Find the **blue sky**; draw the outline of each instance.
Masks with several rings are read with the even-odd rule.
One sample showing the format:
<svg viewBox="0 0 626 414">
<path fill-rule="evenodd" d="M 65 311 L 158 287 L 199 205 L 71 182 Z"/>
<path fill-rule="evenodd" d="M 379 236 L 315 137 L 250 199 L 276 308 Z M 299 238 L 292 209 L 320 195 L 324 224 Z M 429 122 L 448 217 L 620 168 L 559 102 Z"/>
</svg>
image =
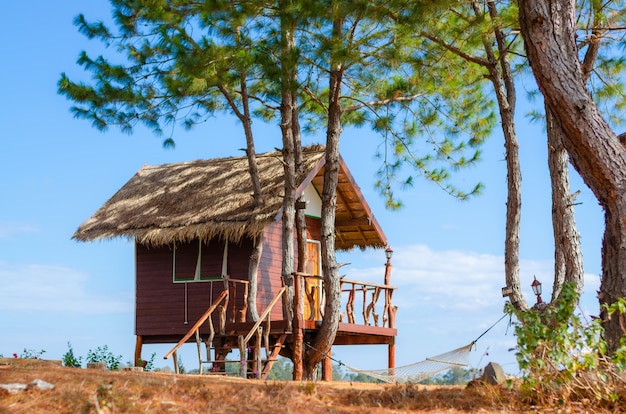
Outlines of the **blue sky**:
<svg viewBox="0 0 626 414">
<path fill-rule="evenodd" d="M 90 20 L 109 18 L 109 2 L 68 0 L 61 3 L 42 1 L 10 2 L 4 5 L 0 36 L 4 58 L 0 70 L 1 107 L 0 195 L 0 355 L 9 356 L 25 349 L 46 350 L 45 358 L 60 359 L 70 341 L 76 354 L 84 356 L 88 350 L 104 345 L 128 362 L 134 350 L 134 283 L 133 244 L 125 239 L 81 244 L 70 239 L 74 231 L 144 164 L 156 164 L 241 154 L 238 149 L 246 145 L 239 125 L 230 117 L 215 118 L 191 133 L 178 133 L 176 150 L 163 150 L 161 139 L 140 128 L 131 137 L 113 129 L 101 134 L 84 121 L 72 119 L 69 101 L 55 93 L 60 72 L 79 77 L 83 71 L 75 63 L 79 50 L 96 50 L 96 43 L 87 41 L 72 24 L 72 18 L 82 11 Z M 341 152 L 394 249 L 392 283 L 399 288 L 393 299 L 398 308 L 397 366 L 409 364 L 469 343 L 501 317 L 504 301 L 500 292 L 505 283 L 503 264 L 506 186 L 503 139 L 498 131 L 485 144 L 482 163 L 457 178 L 456 183 L 469 187 L 479 180 L 485 184 L 484 195 L 467 202 L 455 201 L 433 184 L 417 180 L 414 187 L 399 194 L 405 206 L 399 211 L 386 211 L 373 186 L 378 163 L 373 157 L 379 138 L 365 130 L 347 130 L 342 137 Z M 519 108 L 518 117 L 523 183 L 523 209 L 521 239 L 521 275 L 529 303 L 534 303 L 530 287 L 534 274 L 544 285 L 544 300 L 549 298 L 552 282 L 553 244 L 545 136 L 540 125 L 530 125 Z M 586 282 L 581 307 L 587 315 L 597 315 L 603 214 L 592 194 L 574 173 L 571 191 L 582 190 L 576 211 L 585 262 Z M 515 338 L 505 319 L 479 341 L 470 358 L 472 367 L 483 367 L 489 360 L 501 363 L 508 372 L 516 371 L 514 354 L 507 350 L 515 345 Z M 352 263 L 342 269 L 348 278 L 382 283 L 385 259 L 382 251 L 354 252 L 340 256 L 338 261 Z M 387 367 L 385 346 L 335 347 L 333 356 L 349 365 L 369 369 Z M 256 124 L 259 153 L 281 145 L 278 128 Z M 156 351 L 156 366 L 172 365 L 160 358 L 170 347 L 149 345 L 144 347 L 144 359 Z M 182 355 L 186 368 L 196 368 L 195 346 L 189 344 Z M 322 142 L 324 137 L 306 137 L 307 142 Z"/>
</svg>

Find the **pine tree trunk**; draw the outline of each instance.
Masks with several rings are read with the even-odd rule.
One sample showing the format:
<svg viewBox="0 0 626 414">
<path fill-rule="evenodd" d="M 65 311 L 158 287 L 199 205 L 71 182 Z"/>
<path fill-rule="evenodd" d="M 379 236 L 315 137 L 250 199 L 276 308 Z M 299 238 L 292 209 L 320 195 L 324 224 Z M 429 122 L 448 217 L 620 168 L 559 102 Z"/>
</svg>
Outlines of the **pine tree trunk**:
<svg viewBox="0 0 626 414">
<path fill-rule="evenodd" d="M 312 348 L 306 351 L 304 362 L 304 378 L 312 379 L 317 366 L 331 349 L 335 339 L 339 323 L 341 298 L 340 284 L 335 254 L 335 225 L 337 190 L 339 171 L 339 144 L 341 132 L 341 109 L 340 98 L 343 69 L 341 65 L 331 63 L 327 136 L 325 154 L 325 162 L 324 183 L 322 197 L 321 241 L 322 268 L 324 287 L 325 301 L 324 316 L 320 327 L 312 342 Z M 342 21 L 336 21 L 334 28 L 334 35 L 341 33 Z"/>
<path fill-rule="evenodd" d="M 294 297 L 295 289 L 294 282 L 295 260 L 294 234 L 296 215 L 295 203 L 296 183 L 296 142 L 294 138 L 294 116 L 297 112 L 294 89 L 298 85 L 294 83 L 295 69 L 294 53 L 295 47 L 294 31 L 295 27 L 294 19 L 290 11 L 290 0 L 280 1 L 281 47 L 281 127 L 283 143 L 284 181 L 285 179 L 282 222 L 283 220 L 282 243 L 283 250 L 282 272 L 283 282 L 287 289 L 283 304 L 283 315 L 287 323 L 287 330 L 294 332 L 292 344 L 293 380 L 300 380 L 302 376 L 302 331 L 298 319 L 294 325 L 294 318 L 299 318 L 299 309 L 294 309 Z"/>
<path fill-rule="evenodd" d="M 626 295 L 626 151 L 603 118 L 586 90 L 576 47 L 575 0 L 519 0 L 520 27 L 524 40 L 528 58 L 547 106 L 562 127 L 564 134 L 564 145 L 570 156 L 572 164 L 595 195 L 605 211 L 605 229 L 602 254 L 602 280 L 599 297 L 601 304 L 609 304 Z M 623 331 L 617 318 L 609 319 L 604 315 L 605 336 L 610 354 L 618 347 Z"/>
<path fill-rule="evenodd" d="M 569 158 L 563 144 L 563 132 L 550 110 L 546 106 L 546 119 L 548 143 L 548 164 L 550 173 L 552 193 L 552 217 L 555 248 L 555 271 L 552 295 L 552 301 L 559 298 L 564 282 L 574 283 L 576 292 L 580 294 L 583 288 L 584 276 L 582 253 L 580 243 L 580 236 L 577 230 L 575 218 L 574 205 L 575 195 L 570 194 L 569 175 Z"/>
<path fill-rule="evenodd" d="M 494 35 L 497 46 L 497 56 L 492 45 L 493 41 L 485 35 L 483 39 L 483 45 L 487 59 L 487 69 L 489 73 L 489 78 L 493 85 L 501 118 L 504 140 L 507 174 L 507 192 L 505 238 L 505 276 L 506 286 L 510 288 L 512 292 L 509 298 L 513 306 L 518 310 L 523 311 L 528 308 L 520 286 L 520 273 L 519 256 L 521 212 L 521 183 L 522 179 L 519 155 L 519 145 L 515 128 L 515 122 L 516 92 L 513 77 L 507 57 L 509 50 L 504 34 L 499 25 L 500 19 L 494 1 L 487 2 L 489 16 L 494 23 Z M 473 2 L 472 7 L 477 18 L 483 18 L 484 9 L 480 3 Z"/>
<path fill-rule="evenodd" d="M 259 318 L 256 299 L 258 290 L 258 271 L 263 249 L 263 235 L 262 233 L 257 237 L 255 238 L 253 250 L 249 260 L 248 281 L 249 281 L 248 292 L 248 312 L 252 321 L 256 322 Z"/>
</svg>

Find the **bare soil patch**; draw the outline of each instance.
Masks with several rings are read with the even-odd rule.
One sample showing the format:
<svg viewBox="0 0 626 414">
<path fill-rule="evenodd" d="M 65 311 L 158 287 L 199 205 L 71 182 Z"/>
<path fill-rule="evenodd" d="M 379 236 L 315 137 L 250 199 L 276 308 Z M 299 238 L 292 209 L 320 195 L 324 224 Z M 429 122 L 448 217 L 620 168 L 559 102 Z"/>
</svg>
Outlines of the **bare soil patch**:
<svg viewBox="0 0 626 414">
<path fill-rule="evenodd" d="M 471 387 L 455 386 L 391 385 L 353 383 L 322 383 L 248 380 L 204 375 L 178 375 L 156 372 L 123 372 L 62 367 L 49 361 L 21 359 L 0 359 L 0 384 L 18 383 L 27 384 L 38 378 L 56 386 L 51 390 L 30 389 L 13 394 L 0 388 L 0 414 L 11 413 L 235 413 L 245 412 L 266 413 L 360 413 L 530 413 L 534 412 L 573 413 L 605 413 L 626 411 L 626 404 L 603 407 L 590 400 L 559 407 L 537 407 L 523 401 L 519 393 L 506 387 L 495 387 L 483 385 Z"/>
</svg>

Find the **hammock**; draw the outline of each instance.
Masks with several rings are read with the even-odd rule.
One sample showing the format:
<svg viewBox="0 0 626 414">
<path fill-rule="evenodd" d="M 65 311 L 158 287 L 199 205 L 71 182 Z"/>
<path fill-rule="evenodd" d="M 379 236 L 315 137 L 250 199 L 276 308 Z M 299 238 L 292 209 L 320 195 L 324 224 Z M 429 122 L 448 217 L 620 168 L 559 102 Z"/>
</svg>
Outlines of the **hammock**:
<svg viewBox="0 0 626 414">
<path fill-rule="evenodd" d="M 508 315 L 506 313 L 473 341 L 467 345 L 439 355 L 431 357 L 419 362 L 399 367 L 374 370 L 361 370 L 347 365 L 332 358 L 329 358 L 353 372 L 363 374 L 387 383 L 417 383 L 429 378 L 442 371 L 455 367 L 465 366 L 469 365 L 469 360 L 470 352 L 475 343 Z M 308 343 L 304 344 L 312 348 Z"/>
<path fill-rule="evenodd" d="M 439 372 L 455 367 L 466 366 L 469 364 L 469 357 L 471 349 L 476 341 L 470 342 L 470 344 L 442 354 L 428 358 L 422 361 L 408 365 L 389 369 L 367 370 L 362 370 L 354 368 L 342 363 L 341 364 L 351 371 L 372 377 L 381 381 L 389 383 L 417 383 L 433 376 Z"/>
</svg>

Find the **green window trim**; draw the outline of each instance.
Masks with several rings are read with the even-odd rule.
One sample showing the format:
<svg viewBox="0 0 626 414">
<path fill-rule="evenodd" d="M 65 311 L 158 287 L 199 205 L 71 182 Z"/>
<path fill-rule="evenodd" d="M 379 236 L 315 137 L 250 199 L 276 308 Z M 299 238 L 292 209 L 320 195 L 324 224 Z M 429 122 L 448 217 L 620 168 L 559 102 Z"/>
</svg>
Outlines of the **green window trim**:
<svg viewBox="0 0 626 414">
<path fill-rule="evenodd" d="M 214 275 L 216 274 L 204 275 L 202 273 L 202 258 L 201 260 L 202 252 L 202 241 L 199 239 L 198 256 L 194 275 L 178 275 L 176 271 L 176 244 L 174 241 L 173 248 L 173 256 L 172 265 L 173 283 L 206 282 L 223 281 L 225 276 L 221 275 Z"/>
</svg>

